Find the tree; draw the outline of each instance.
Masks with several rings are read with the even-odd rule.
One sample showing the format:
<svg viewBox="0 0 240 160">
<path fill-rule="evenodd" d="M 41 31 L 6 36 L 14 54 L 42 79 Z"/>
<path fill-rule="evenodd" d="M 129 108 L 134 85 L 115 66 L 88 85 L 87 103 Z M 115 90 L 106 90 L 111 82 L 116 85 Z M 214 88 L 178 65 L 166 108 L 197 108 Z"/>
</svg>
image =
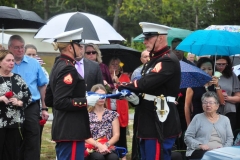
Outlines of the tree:
<svg viewBox="0 0 240 160">
<path fill-rule="evenodd" d="M 238 0 L 211 0 L 213 1 L 212 5 L 213 13 L 214 19 L 213 17 L 213 22 L 214 24 L 231 25 L 239 25 L 240 23 L 240 18 L 239 20 L 240 14 L 239 8 L 240 6 L 240 1 Z"/>
</svg>

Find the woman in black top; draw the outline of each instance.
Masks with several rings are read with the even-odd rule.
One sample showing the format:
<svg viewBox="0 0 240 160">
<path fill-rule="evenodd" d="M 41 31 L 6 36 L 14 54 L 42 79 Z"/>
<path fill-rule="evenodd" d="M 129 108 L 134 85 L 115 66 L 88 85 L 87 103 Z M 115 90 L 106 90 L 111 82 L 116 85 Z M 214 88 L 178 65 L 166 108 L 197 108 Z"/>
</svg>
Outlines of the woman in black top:
<svg viewBox="0 0 240 160">
<path fill-rule="evenodd" d="M 31 94 L 29 89 L 24 81 L 20 75 L 11 72 L 14 66 L 14 58 L 11 52 L 4 50 L 0 50 L 0 159 L 9 160 L 14 160 L 19 159 L 19 152 L 20 145 L 22 138 L 21 127 L 24 121 L 24 108 L 28 106 L 31 102 Z"/>
</svg>

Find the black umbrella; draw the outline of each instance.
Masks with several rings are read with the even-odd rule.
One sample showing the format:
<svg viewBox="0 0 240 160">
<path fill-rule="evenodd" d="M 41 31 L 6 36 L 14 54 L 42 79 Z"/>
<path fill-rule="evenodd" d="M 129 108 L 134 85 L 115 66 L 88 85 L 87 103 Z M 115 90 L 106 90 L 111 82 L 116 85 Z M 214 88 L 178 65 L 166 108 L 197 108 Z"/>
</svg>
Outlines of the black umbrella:
<svg viewBox="0 0 240 160">
<path fill-rule="evenodd" d="M 138 51 L 132 48 L 124 46 L 117 44 L 112 44 L 108 45 L 100 45 L 99 48 L 101 50 L 103 62 L 104 63 L 107 65 L 108 65 L 112 57 L 117 57 L 124 63 L 123 70 L 125 72 L 133 72 L 137 67 L 141 65 L 140 56 L 141 58 L 141 53 Z"/>
<path fill-rule="evenodd" d="M 0 6 L 0 26 L 1 24 L 3 29 L 22 28 L 32 28 L 37 29 L 41 27 L 41 26 L 45 24 L 44 20 L 35 13 L 36 12 L 31 11 L 23 10 L 10 7 L 2 6 Z"/>
</svg>

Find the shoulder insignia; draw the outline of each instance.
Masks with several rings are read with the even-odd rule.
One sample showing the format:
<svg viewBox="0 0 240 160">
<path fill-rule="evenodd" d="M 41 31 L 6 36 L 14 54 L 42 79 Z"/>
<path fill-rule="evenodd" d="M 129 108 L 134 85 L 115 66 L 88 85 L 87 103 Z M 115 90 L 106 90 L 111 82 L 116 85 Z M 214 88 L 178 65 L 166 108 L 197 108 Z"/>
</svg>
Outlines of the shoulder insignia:
<svg viewBox="0 0 240 160">
<path fill-rule="evenodd" d="M 73 79 L 72 78 L 71 74 L 69 72 L 69 74 L 65 76 L 63 80 L 64 82 L 64 83 L 68 84 L 72 84 Z"/>
<path fill-rule="evenodd" d="M 153 68 L 151 72 L 155 72 L 158 73 L 162 68 L 162 62 L 160 62 L 156 64 L 154 68 Z"/>
</svg>

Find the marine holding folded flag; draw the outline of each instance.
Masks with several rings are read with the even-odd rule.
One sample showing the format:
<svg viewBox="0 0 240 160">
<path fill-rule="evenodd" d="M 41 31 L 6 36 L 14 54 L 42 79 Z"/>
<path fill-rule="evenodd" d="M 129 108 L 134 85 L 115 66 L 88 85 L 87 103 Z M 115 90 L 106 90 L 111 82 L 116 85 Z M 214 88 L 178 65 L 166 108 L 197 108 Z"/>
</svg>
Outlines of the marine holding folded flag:
<svg viewBox="0 0 240 160">
<path fill-rule="evenodd" d="M 55 37 L 56 43 L 54 43 L 55 49 L 59 49 L 61 53 L 60 57 L 55 63 L 52 69 L 50 77 L 50 81 L 47 87 L 45 99 L 46 106 L 52 106 L 54 110 L 53 115 L 54 116 L 52 126 L 52 138 L 56 143 L 56 154 L 58 160 L 84 160 L 84 150 L 85 140 L 91 137 L 89 121 L 89 117 L 87 109 L 87 105 L 94 106 L 96 102 L 100 96 L 94 95 L 86 97 L 86 88 L 84 79 L 79 74 L 74 66 L 76 61 L 73 59 L 81 54 L 80 50 L 81 34 L 84 28 L 80 28 L 75 30 L 63 32 Z"/>
<path fill-rule="evenodd" d="M 171 150 L 176 138 L 180 134 L 181 130 L 179 117 L 176 106 L 174 102 L 179 90 L 181 73 L 179 61 L 175 54 L 171 52 L 169 47 L 167 45 L 167 33 L 170 28 L 166 26 L 151 23 L 141 22 L 140 25 L 143 30 L 145 48 L 150 52 L 150 61 L 144 65 L 141 73 L 142 75 L 140 79 L 136 80 L 131 83 L 124 86 L 119 86 L 118 90 L 127 89 L 133 92 L 131 96 L 125 98 L 139 107 L 139 113 L 137 131 L 137 135 L 140 139 L 140 147 L 142 159 L 150 160 L 154 159 L 163 160 L 171 160 Z M 134 94 L 141 93 L 139 97 Z"/>
</svg>

